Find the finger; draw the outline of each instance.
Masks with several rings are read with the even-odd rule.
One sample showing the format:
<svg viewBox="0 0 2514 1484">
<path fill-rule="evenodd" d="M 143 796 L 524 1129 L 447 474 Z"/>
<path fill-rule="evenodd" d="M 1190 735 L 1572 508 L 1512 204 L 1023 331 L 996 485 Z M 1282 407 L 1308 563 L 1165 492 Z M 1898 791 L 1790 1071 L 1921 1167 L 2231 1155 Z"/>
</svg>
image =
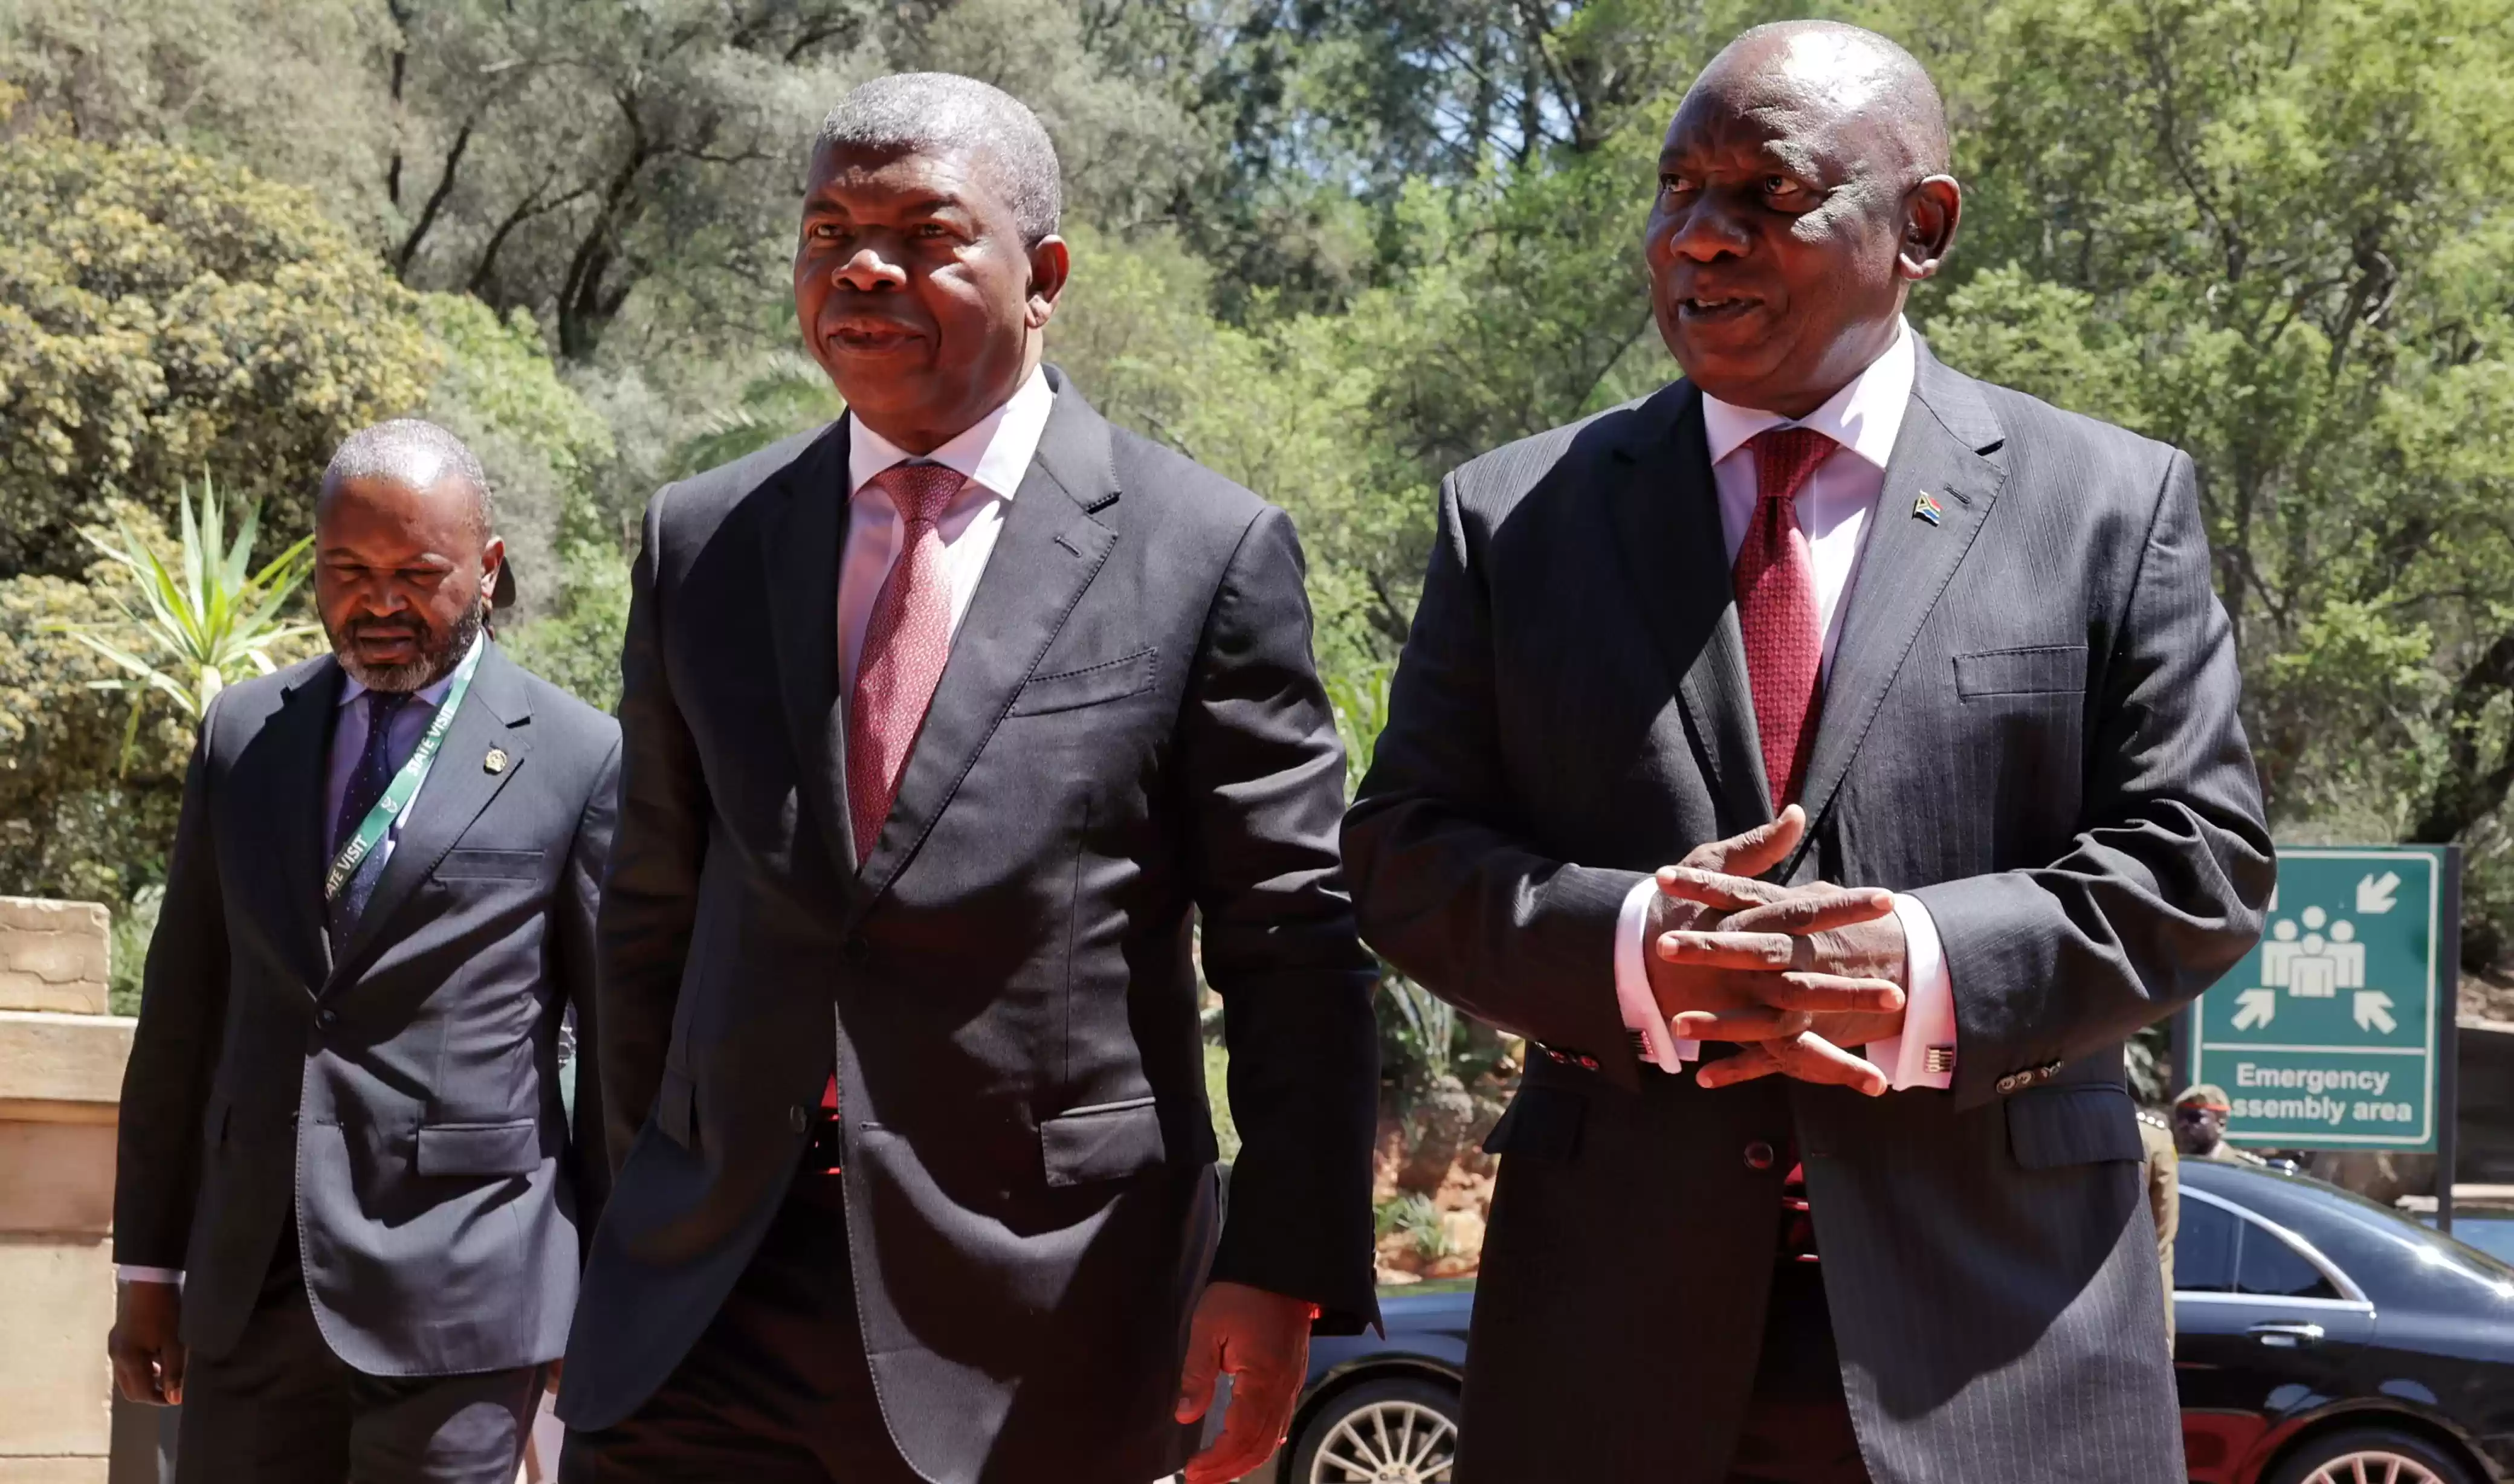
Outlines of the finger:
<svg viewBox="0 0 2514 1484">
<path fill-rule="evenodd" d="M 1221 1484 L 1243 1477 L 1261 1465 L 1280 1442 L 1289 1419 L 1294 1393 L 1278 1382 L 1261 1382 L 1253 1371 L 1235 1375 L 1235 1389 L 1223 1430 L 1211 1446 L 1191 1460 L 1186 1470 L 1186 1484 Z"/>
<path fill-rule="evenodd" d="M 157 1392 L 153 1371 L 143 1353 L 116 1340 L 108 1345 L 111 1367 L 118 1392 L 128 1401 L 139 1404 L 161 1404 L 163 1399 Z"/>
<path fill-rule="evenodd" d="M 188 1355 L 186 1346 L 179 1341 L 170 1341 L 158 1351 L 157 1358 L 160 1385 L 169 1405 L 181 1405 Z"/>
<path fill-rule="evenodd" d="M 1737 1054 L 1716 1061 L 1705 1061 L 1696 1071 L 1696 1080 L 1701 1086 L 1713 1089 L 1734 1085 L 1778 1073 L 1781 1069 L 1780 1063 L 1770 1054 L 1769 1041 L 1746 1045 Z"/>
<path fill-rule="evenodd" d="M 1879 1096 L 1888 1088 L 1885 1072 L 1863 1059 L 1808 1031 L 1791 1039 L 1762 1042 L 1731 1058 L 1705 1065 L 1698 1079 L 1706 1087 L 1725 1086 L 1773 1071 L 1807 1083 L 1844 1086 L 1866 1096 Z M 1759 1057 L 1772 1064 L 1760 1070 L 1750 1065 L 1729 1070 L 1730 1063 Z"/>
<path fill-rule="evenodd" d="M 1748 934 L 1680 930 L 1660 934 L 1653 948 L 1663 961 L 1690 968 L 1775 972 L 1792 969 L 1799 941 L 1785 934 Z"/>
<path fill-rule="evenodd" d="M 1750 975 L 1735 979 L 1764 1007 L 1820 1014 L 1888 1014 L 1903 1008 L 1906 998 L 1904 988 L 1890 981 L 1798 971 L 1769 975 Z"/>
<path fill-rule="evenodd" d="M 1795 803 L 1785 808 L 1776 820 L 1728 838 L 1698 847 L 1684 859 L 1683 864 L 1748 877 L 1761 875 L 1782 862 L 1796 849 L 1804 832 L 1804 813 Z"/>
<path fill-rule="evenodd" d="M 1202 1417 L 1211 1403 L 1220 1364 L 1220 1344 L 1208 1336 L 1202 1324 L 1193 1327 L 1188 1356 L 1183 1370 L 1179 1393 L 1174 1408 L 1175 1420 L 1182 1423 L 1196 1422 Z"/>
<path fill-rule="evenodd" d="M 1657 873 L 1658 884 L 1663 894 L 1726 912 L 1763 906 L 1785 899 L 1785 889 L 1740 876 L 1683 865 L 1663 866 Z"/>
<path fill-rule="evenodd" d="M 1745 907 L 1721 925 L 1724 932 L 1781 933 L 1799 936 L 1873 921 L 1892 914 L 1892 893 L 1869 889 L 1836 889 L 1795 895 L 1765 903 Z"/>
<path fill-rule="evenodd" d="M 1810 1028 L 1813 1017 L 1804 1012 L 1756 1008 L 1714 1012 L 1685 1012 L 1671 1019 L 1670 1029 L 1680 1039 L 1748 1043 L 1795 1036 Z"/>
</svg>

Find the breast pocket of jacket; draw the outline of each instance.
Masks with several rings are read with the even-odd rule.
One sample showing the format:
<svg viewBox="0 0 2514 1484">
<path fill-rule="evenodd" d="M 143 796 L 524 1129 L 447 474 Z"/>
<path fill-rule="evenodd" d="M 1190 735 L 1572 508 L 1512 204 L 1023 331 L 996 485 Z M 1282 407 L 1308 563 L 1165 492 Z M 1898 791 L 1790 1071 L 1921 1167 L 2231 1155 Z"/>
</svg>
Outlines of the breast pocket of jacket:
<svg viewBox="0 0 2514 1484">
<path fill-rule="evenodd" d="M 1017 694 L 1007 714 L 1016 717 L 1067 711 L 1121 700 L 1152 689 L 1157 674 L 1157 651 L 1149 647 L 1122 658 L 1087 666 L 1033 676 Z"/>
<path fill-rule="evenodd" d="M 2063 698 L 2085 694 L 2088 652 L 2084 645 L 2045 645 L 2003 649 L 1956 656 L 1954 662 L 1957 695 L 1967 702 L 1992 702 L 2004 698 Z"/>
<path fill-rule="evenodd" d="M 543 850 L 456 848 L 448 851 L 438 863 L 433 874 L 440 881 L 485 880 L 528 881 L 540 879 L 546 855 Z"/>
</svg>

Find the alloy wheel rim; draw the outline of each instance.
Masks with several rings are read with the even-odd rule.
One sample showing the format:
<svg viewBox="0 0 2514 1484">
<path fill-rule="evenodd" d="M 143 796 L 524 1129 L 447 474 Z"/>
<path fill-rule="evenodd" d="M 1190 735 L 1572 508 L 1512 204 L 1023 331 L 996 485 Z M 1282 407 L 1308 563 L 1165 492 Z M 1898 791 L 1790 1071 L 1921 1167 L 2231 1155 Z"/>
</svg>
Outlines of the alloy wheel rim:
<svg viewBox="0 0 2514 1484">
<path fill-rule="evenodd" d="M 1435 1409 L 1410 1401 L 1393 1400 L 1373 1404 L 1342 1418 L 1319 1449 L 1311 1466 L 1308 1484 L 1450 1484 L 1455 1452 L 1455 1426 Z"/>
<path fill-rule="evenodd" d="M 2400 1454 L 2377 1449 L 2352 1452 L 2327 1462 L 2307 1476 L 2301 1484 L 2446 1484 L 2443 1476 L 2415 1460 Z"/>
</svg>

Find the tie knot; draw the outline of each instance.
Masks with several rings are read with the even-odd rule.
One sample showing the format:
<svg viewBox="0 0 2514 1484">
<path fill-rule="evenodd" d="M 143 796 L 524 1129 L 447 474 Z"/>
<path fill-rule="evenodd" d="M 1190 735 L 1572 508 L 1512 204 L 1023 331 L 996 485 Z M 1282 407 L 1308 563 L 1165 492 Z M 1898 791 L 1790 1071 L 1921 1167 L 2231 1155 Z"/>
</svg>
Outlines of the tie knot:
<svg viewBox="0 0 2514 1484">
<path fill-rule="evenodd" d="M 906 524 L 935 524 L 966 483 L 966 477 L 946 465 L 935 463 L 900 463 L 882 471 L 873 481 L 891 499 Z"/>
<path fill-rule="evenodd" d="M 1749 439 L 1747 446 L 1755 455 L 1759 496 L 1761 500 L 1789 500 L 1795 497 L 1808 475 L 1840 446 L 1828 435 L 1803 426 L 1770 428 Z"/>
<path fill-rule="evenodd" d="M 364 693 L 368 717 L 370 737 L 379 735 L 413 698 L 413 692 L 391 692 L 370 689 Z"/>
</svg>

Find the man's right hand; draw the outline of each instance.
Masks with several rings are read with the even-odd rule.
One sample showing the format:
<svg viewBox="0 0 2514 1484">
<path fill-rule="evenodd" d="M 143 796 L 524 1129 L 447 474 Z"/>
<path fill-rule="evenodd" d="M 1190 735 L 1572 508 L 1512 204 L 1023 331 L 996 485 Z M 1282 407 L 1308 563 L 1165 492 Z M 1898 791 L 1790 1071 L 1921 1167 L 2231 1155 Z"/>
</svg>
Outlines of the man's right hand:
<svg viewBox="0 0 2514 1484">
<path fill-rule="evenodd" d="M 1804 811 L 1792 804 L 1771 823 L 1698 847 L 1675 866 L 1663 868 L 1646 926 L 1644 961 L 1659 1012 L 1667 1022 L 1685 1014 L 1716 1014 L 1719 1040 L 1757 1043 L 1785 1074 L 1804 1080 L 1846 1085 L 1871 1096 L 1886 1089 L 1886 1077 L 1874 1064 L 1810 1031 L 1815 1017 L 1890 1014 L 1902 1007 L 1904 991 L 1891 981 L 1815 972 L 1749 970 L 1670 962 L 1661 947 L 1666 934 L 1714 931 L 1729 911 L 1772 906 L 1770 928 L 1801 936 L 1890 916 L 1891 893 L 1817 885 L 1790 890 L 1751 879 L 1787 859 L 1805 832 Z"/>
<path fill-rule="evenodd" d="M 118 1389 L 127 1400 L 149 1405 L 181 1404 L 186 1356 L 180 1335 L 182 1292 L 179 1284 L 132 1280 L 117 1286 L 117 1317 L 108 1338 L 108 1352 Z"/>
</svg>

